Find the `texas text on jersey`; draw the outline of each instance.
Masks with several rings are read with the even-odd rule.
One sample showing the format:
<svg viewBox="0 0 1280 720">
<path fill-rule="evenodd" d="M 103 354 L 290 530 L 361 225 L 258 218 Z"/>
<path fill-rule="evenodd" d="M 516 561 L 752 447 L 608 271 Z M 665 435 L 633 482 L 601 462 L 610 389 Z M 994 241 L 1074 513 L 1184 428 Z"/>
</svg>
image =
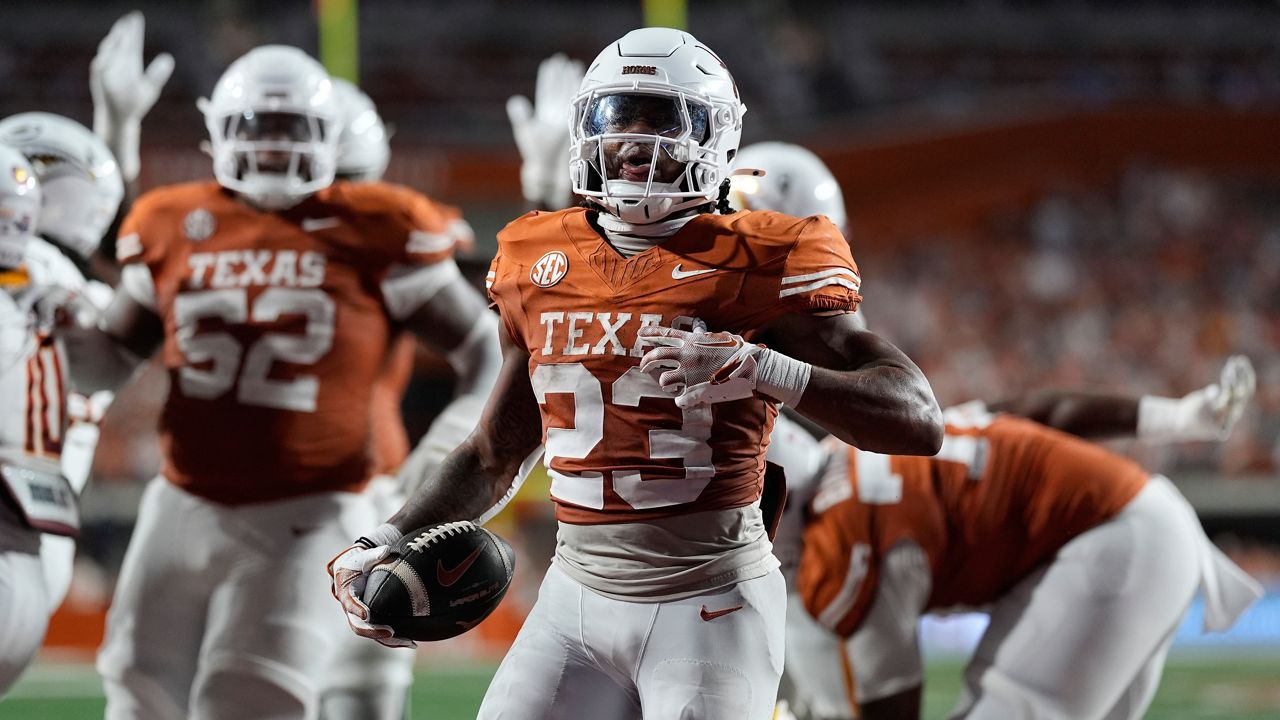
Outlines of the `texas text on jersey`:
<svg viewBox="0 0 1280 720">
<path fill-rule="evenodd" d="M 338 182 L 285 211 L 261 212 L 213 183 L 193 183 L 155 191 L 140 198 L 120 231 L 119 258 L 125 268 L 123 285 L 137 301 L 155 311 L 163 320 L 166 335 L 161 357 L 170 373 L 173 388 L 163 414 L 164 477 L 194 494 L 225 504 L 268 501 L 312 492 L 359 489 L 370 475 L 369 392 L 352 392 L 352 388 L 370 388 L 382 365 L 393 323 L 408 316 L 430 297 L 432 267 L 451 256 L 453 242 L 447 232 L 448 215 L 418 193 L 387 184 Z"/>
<path fill-rule="evenodd" d="M 949 410 L 944 445 L 935 458 L 890 456 L 861 451 L 829 441 L 832 458 L 811 505 L 814 519 L 805 532 L 798 587 L 811 614 L 830 629 L 847 636 L 859 627 L 875 596 L 879 559 L 898 543 L 911 542 L 923 549 L 933 580 L 926 609 L 981 606 L 994 601 L 1035 568 L 1049 560 L 1066 542 L 1118 514 L 1147 483 L 1148 474 L 1136 463 L 1083 440 L 1024 419 L 1001 415 L 964 416 Z"/>
<path fill-rule="evenodd" d="M 790 312 L 853 311 L 859 302 L 857 273 L 846 242 L 825 218 L 798 219 L 770 212 L 698 215 L 666 242 L 626 259 L 615 251 L 590 224 L 587 210 L 572 209 L 553 213 L 532 213 L 510 224 L 499 236 L 499 249 L 489 276 L 490 292 L 510 336 L 529 351 L 532 387 L 541 407 L 546 455 L 559 520 L 576 524 L 627 522 L 751 504 L 759 495 L 769 428 L 776 410 L 773 404 L 759 397 L 681 410 L 637 364 L 649 347 L 636 333 L 645 324 L 691 329 L 698 320 L 711 329 L 735 332 L 749 340 L 768 322 Z"/>
</svg>

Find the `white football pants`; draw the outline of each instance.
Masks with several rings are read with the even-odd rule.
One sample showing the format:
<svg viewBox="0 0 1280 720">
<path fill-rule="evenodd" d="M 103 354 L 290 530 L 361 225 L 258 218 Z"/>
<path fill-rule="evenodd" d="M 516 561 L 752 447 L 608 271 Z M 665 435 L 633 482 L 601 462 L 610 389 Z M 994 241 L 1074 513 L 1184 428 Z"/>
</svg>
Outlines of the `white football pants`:
<svg viewBox="0 0 1280 720">
<path fill-rule="evenodd" d="M 991 623 L 965 672 L 965 689 L 950 718 L 973 720 L 1120 720 L 1141 718 L 1155 694 L 1172 637 L 1205 574 L 1200 560 L 1208 542 L 1188 503 L 1167 479 L 1156 476 L 1118 515 L 1066 543 L 1051 564 L 1023 580 L 991 608 Z"/>
<path fill-rule="evenodd" d="M 479 720 L 633 720 L 768 720 L 772 715 L 784 655 L 785 587 L 779 571 L 704 595 L 658 603 L 629 602 L 603 597 L 574 581 L 552 564 L 540 588 L 538 600 L 490 685 L 478 716 Z"/>
<path fill-rule="evenodd" d="M 150 483 L 141 501 L 137 523 L 126 554 L 107 621 L 107 633 L 97 661 L 106 692 L 108 720 L 316 718 L 327 663 L 339 636 L 350 633 L 339 605 L 331 597 L 325 564 L 355 537 L 380 521 L 367 497 L 348 493 L 322 493 L 281 501 L 230 507 L 200 499 L 159 478 Z"/>
<path fill-rule="evenodd" d="M 50 612 L 42 565 L 39 555 L 28 551 L 0 550 L 0 697 L 8 690 L 30 663 L 41 645 L 46 631 Z"/>
</svg>

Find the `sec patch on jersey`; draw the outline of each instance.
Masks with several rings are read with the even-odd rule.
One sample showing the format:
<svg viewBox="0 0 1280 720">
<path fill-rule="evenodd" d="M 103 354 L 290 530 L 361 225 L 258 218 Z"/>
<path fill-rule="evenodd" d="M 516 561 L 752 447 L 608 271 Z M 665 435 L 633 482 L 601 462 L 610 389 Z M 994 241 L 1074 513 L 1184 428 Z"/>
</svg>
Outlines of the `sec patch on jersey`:
<svg viewBox="0 0 1280 720">
<path fill-rule="evenodd" d="M 393 546 L 387 561 L 372 569 L 362 599 L 369 609 L 370 623 L 390 626 L 398 637 L 421 641 L 443 640 L 459 635 L 477 625 L 496 608 L 509 586 L 514 573 L 514 554 L 509 544 L 495 534 L 468 521 L 457 521 L 430 526 L 408 534 Z"/>
</svg>

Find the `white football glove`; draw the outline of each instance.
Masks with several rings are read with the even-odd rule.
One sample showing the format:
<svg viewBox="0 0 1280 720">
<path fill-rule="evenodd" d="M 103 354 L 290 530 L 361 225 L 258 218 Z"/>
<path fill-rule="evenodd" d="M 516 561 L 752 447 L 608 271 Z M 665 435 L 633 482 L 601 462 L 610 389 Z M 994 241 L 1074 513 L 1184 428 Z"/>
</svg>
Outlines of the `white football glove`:
<svg viewBox="0 0 1280 720">
<path fill-rule="evenodd" d="M 94 130 L 112 149 L 126 183 L 135 180 L 140 172 L 140 135 L 142 119 L 153 106 L 174 69 L 174 59 L 168 52 L 157 55 L 147 67 L 143 70 L 143 42 L 145 22 L 142 11 L 133 11 L 118 19 L 99 46 L 90 68 L 90 86 L 94 109 Z"/>
<path fill-rule="evenodd" d="M 524 96 L 517 95 L 508 99 L 507 110 L 522 161 L 521 174 L 522 190 L 526 200 L 545 208 L 556 209 L 567 207 L 571 201 L 571 187 L 568 167 L 569 147 L 569 107 L 579 89 L 584 73 L 583 64 L 558 53 L 539 64 L 534 104 Z"/>
<path fill-rule="evenodd" d="M 758 391 L 772 400 L 793 404 L 799 400 L 808 381 L 811 366 L 759 345 L 747 342 L 740 336 L 727 332 L 708 332 L 699 322 L 692 332 L 657 326 L 643 326 L 638 335 L 646 342 L 659 346 L 647 352 L 641 359 L 640 370 L 655 376 L 663 390 L 674 395 L 677 407 L 686 408 L 748 398 Z"/>
<path fill-rule="evenodd" d="M 1208 385 L 1181 398 L 1145 396 L 1139 400 L 1137 435 L 1143 439 L 1167 442 L 1194 440 L 1225 440 L 1241 417 L 1256 389 L 1256 373 L 1247 356 L 1238 355 L 1229 357 L 1222 369 L 1218 383 Z"/>
<path fill-rule="evenodd" d="M 367 584 L 369 572 L 386 559 L 390 551 L 390 543 L 399 538 L 392 537 L 398 532 L 388 525 L 383 525 L 370 535 L 376 539 L 363 537 L 333 558 L 326 567 L 331 579 L 331 592 L 342 606 L 350 626 L 357 635 L 375 640 L 389 647 L 416 647 L 416 641 L 395 637 L 394 631 L 390 626 L 368 623 L 369 611 L 361 598 Z"/>
</svg>

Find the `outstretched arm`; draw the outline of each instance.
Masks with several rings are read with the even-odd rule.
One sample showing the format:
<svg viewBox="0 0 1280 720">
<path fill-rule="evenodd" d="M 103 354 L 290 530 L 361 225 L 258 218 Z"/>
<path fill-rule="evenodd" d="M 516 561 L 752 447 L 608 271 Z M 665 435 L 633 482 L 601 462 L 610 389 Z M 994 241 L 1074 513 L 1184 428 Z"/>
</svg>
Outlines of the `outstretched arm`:
<svg viewBox="0 0 1280 720">
<path fill-rule="evenodd" d="M 1255 371 L 1246 356 L 1231 356 L 1224 365 L 1217 383 L 1208 385 L 1181 398 L 1124 395 L 1091 391 L 1041 390 L 989 405 L 991 410 L 1018 415 L 1084 438 L 1097 439 L 1134 436 L 1156 442 L 1172 442 L 1188 440 L 1223 440 L 1228 436 L 1252 397 L 1256 386 Z"/>
</svg>

